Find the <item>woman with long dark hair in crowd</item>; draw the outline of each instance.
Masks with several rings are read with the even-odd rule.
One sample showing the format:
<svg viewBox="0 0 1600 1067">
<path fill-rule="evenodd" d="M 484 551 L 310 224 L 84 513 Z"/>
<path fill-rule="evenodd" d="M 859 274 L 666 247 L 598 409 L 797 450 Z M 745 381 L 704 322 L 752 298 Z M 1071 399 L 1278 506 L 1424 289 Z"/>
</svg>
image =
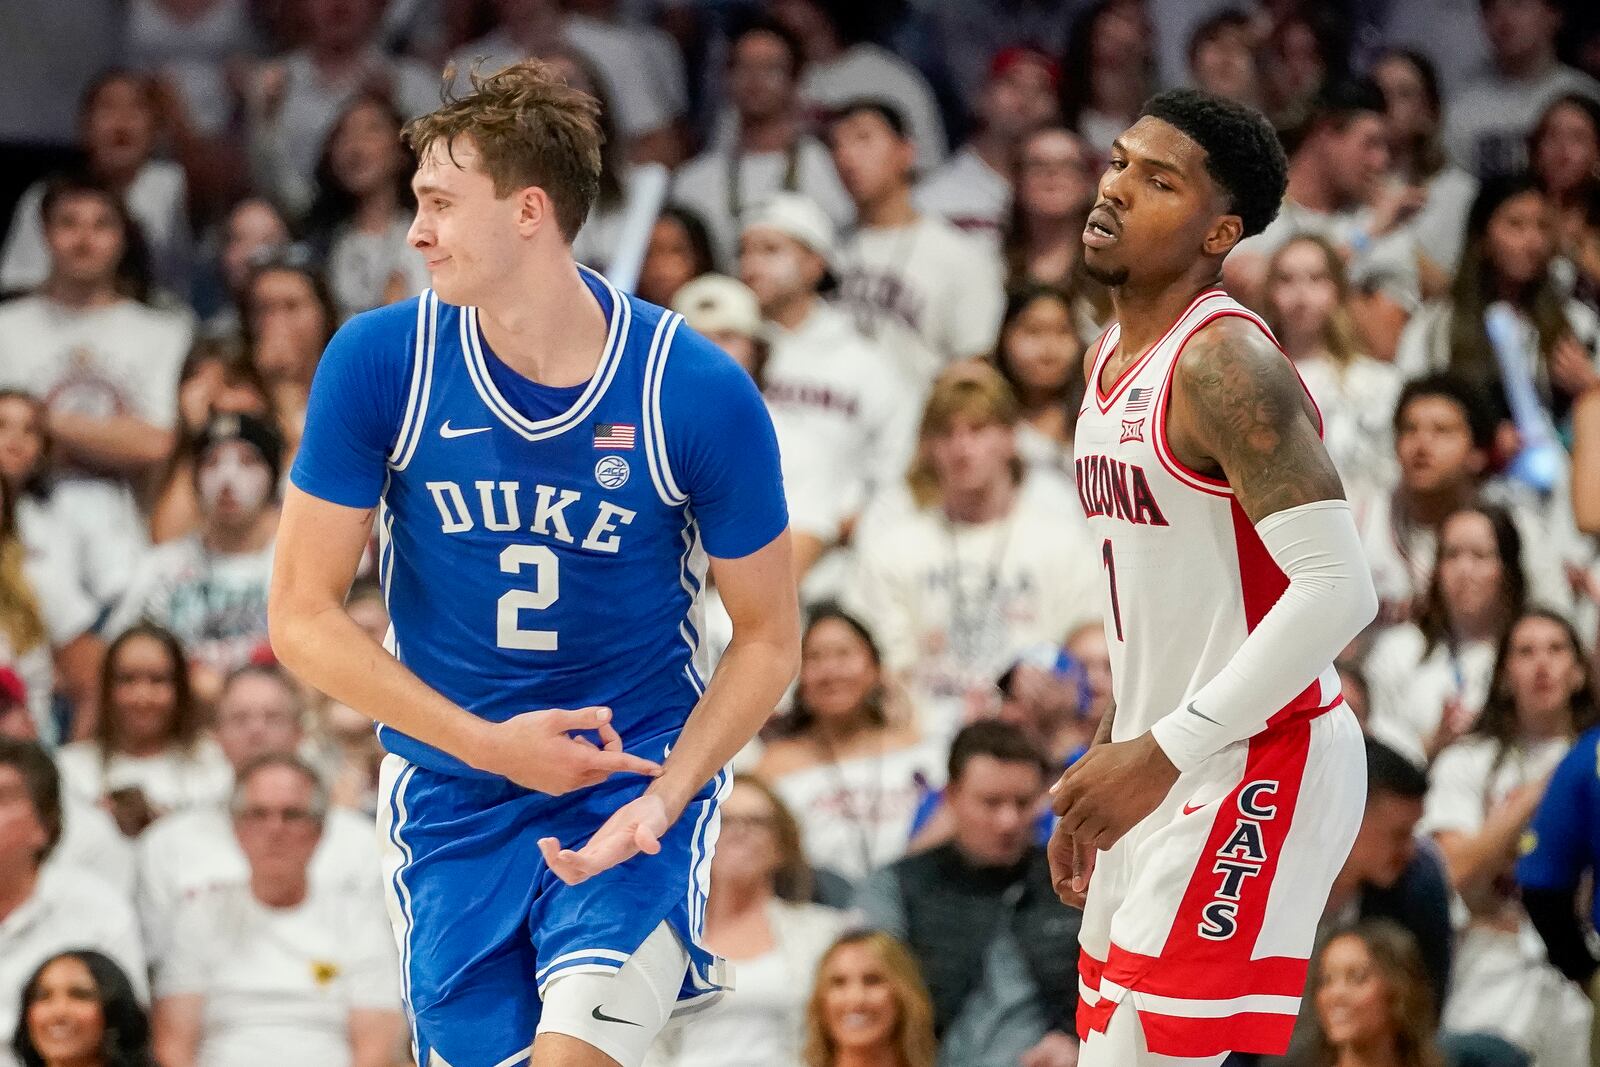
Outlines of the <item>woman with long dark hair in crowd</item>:
<svg viewBox="0 0 1600 1067">
<path fill-rule="evenodd" d="M 897 940 L 882 931 L 864 931 L 845 934 L 829 948 L 819 965 L 806 1016 L 804 1058 L 805 1067 L 934 1067 L 937 1055 L 931 999 L 914 958 Z"/>
<path fill-rule="evenodd" d="M 410 183 L 416 162 L 399 135 L 405 121 L 388 94 L 367 91 L 351 100 L 329 132 L 316 169 L 317 194 L 307 214 L 306 231 L 325 258 L 327 281 L 342 320 L 362 311 L 416 295 L 430 283 L 422 257 L 409 245 L 408 232 L 416 206 Z"/>
<path fill-rule="evenodd" d="M 1062 64 L 1062 121 L 1086 140 L 1098 161 L 1109 159 L 1112 142 L 1135 121 L 1145 100 L 1152 94 L 1154 75 L 1153 35 L 1143 5 L 1132 0 L 1099 0 L 1077 17 L 1070 30 Z"/>
<path fill-rule="evenodd" d="M 1496 651 L 1511 621 L 1523 612 L 1527 596 L 1521 538 L 1510 515 L 1503 508 L 1479 503 L 1453 512 L 1441 523 L 1437 559 L 1417 620 L 1388 628 L 1377 637 L 1363 667 L 1370 695 L 1370 732 L 1417 762 L 1428 762 L 1474 726 L 1488 696 Z"/>
<path fill-rule="evenodd" d="M 661 211 L 652 229 L 638 283 L 637 294 L 641 299 L 664 306 L 671 306 L 675 294 L 686 283 L 716 268 L 709 233 L 703 220 L 693 211 L 670 205 Z"/>
<path fill-rule="evenodd" d="M 1532 174 L 1555 214 L 1557 251 L 1571 257 L 1584 230 L 1589 201 L 1600 194 L 1600 103 L 1581 93 L 1571 93 L 1556 98 L 1545 109 L 1529 138 L 1529 158 Z"/>
<path fill-rule="evenodd" d="M 1324 944 L 1315 958 L 1308 996 L 1313 1001 L 1315 1067 L 1447 1067 L 1436 1043 L 1437 1009 L 1422 958 L 1412 934 L 1388 920 L 1369 920 L 1336 935 Z"/>
<path fill-rule="evenodd" d="M 834 605 L 824 605 L 811 612 L 802 640 L 802 661 L 792 709 L 776 726 L 776 738 L 767 745 L 756 772 L 771 785 L 799 821 L 807 855 L 813 864 L 854 880 L 903 855 L 915 812 L 929 781 L 941 774 L 942 754 L 922 742 L 914 728 L 891 720 L 886 708 L 888 683 L 877 644 L 862 622 Z"/>
<path fill-rule="evenodd" d="M 10 1046 L 22 1067 L 157 1067 L 150 1048 L 150 1022 L 126 974 L 113 960 L 98 951 L 82 949 L 63 952 L 40 964 L 23 988 L 18 1026 Z"/>
<path fill-rule="evenodd" d="M 692 1026 L 670 1029 L 659 1042 L 650 1061 L 651 1067 L 741 1067 L 746 1064 L 792 1065 L 798 1062 L 807 995 L 822 954 L 845 927 L 845 912 L 809 903 L 813 876 L 802 850 L 799 825 L 771 787 L 755 776 L 737 774 L 721 812 L 722 828 L 712 866 L 712 889 L 706 905 L 705 945 L 737 967 L 738 983 L 715 1012 L 696 1019 Z"/>
<path fill-rule="evenodd" d="M 992 361 L 1017 398 L 1021 417 L 1016 430 L 1017 453 L 1029 468 L 1047 468 L 1060 476 L 1071 468 L 1072 443 L 1078 409 L 1084 395 L 1083 346 L 1074 327 L 1072 301 L 1065 289 L 1031 282 L 1009 292 Z"/>
<path fill-rule="evenodd" d="M 1521 838 L 1540 801 L 1550 776 L 1579 733 L 1600 721 L 1592 670 L 1572 625 L 1559 614 L 1531 608 L 1512 621 L 1501 641 L 1484 711 L 1470 734 L 1444 750 L 1434 764 L 1420 832 L 1432 835 L 1442 854 L 1449 878 L 1469 914 L 1459 934 L 1451 990 L 1443 1011 L 1443 1024 L 1448 1030 L 1489 1030 L 1519 1045 L 1543 1067 L 1582 1067 L 1592 1009 L 1577 988 L 1549 964 L 1515 891 L 1513 872 Z"/>
<path fill-rule="evenodd" d="M 107 805 L 126 834 L 134 836 L 153 819 L 169 811 L 225 802 L 232 784 L 232 770 L 215 741 L 203 734 L 203 711 L 192 692 L 184 650 L 175 636 L 156 624 L 139 623 L 125 631 L 109 644 L 102 669 L 99 701 L 100 713 L 94 738 L 67 745 L 56 754 L 64 788 L 87 802 Z"/>
</svg>

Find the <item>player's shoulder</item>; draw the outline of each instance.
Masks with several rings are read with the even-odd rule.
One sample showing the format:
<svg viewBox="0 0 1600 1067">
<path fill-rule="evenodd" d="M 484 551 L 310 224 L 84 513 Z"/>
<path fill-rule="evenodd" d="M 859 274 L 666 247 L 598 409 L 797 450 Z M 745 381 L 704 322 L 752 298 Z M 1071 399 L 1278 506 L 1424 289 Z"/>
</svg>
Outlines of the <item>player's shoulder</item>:
<svg viewBox="0 0 1600 1067">
<path fill-rule="evenodd" d="M 430 292 L 358 313 L 344 322 L 336 333 L 336 341 L 368 343 L 391 341 L 408 341 L 414 339 L 418 324 L 419 312 L 425 300 L 433 304 Z"/>
</svg>

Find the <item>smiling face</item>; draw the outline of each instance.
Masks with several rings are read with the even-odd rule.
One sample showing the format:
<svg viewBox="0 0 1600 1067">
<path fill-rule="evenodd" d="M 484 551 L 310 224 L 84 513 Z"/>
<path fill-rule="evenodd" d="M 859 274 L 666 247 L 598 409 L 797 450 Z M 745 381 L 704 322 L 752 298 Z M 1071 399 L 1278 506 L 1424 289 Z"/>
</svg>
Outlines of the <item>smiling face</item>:
<svg viewBox="0 0 1600 1067">
<path fill-rule="evenodd" d="M 354 196 L 364 197 L 393 183 L 406 161 L 399 138 L 399 127 L 385 107 L 371 99 L 357 104 L 342 118 L 329 142 L 329 163 L 338 182 Z"/>
<path fill-rule="evenodd" d="M 113 662 L 107 666 L 111 674 L 110 694 L 115 725 L 115 735 L 123 749 L 141 751 L 171 740 L 177 711 L 177 694 L 175 672 L 182 667 L 172 661 L 164 645 L 153 637 L 141 633 L 122 643 Z"/>
<path fill-rule="evenodd" d="M 821 993 L 821 1012 L 826 1033 L 838 1051 L 864 1052 L 891 1047 L 900 1018 L 900 1008 L 891 976 L 886 966 L 865 943 L 849 943 L 838 948 L 827 957 L 818 976 Z"/>
<path fill-rule="evenodd" d="M 1226 197 L 1206 170 L 1204 149 L 1170 123 L 1146 115 L 1114 142 L 1110 164 L 1099 182 L 1097 204 L 1091 212 L 1083 235 L 1085 268 L 1092 278 L 1109 286 L 1177 279 L 1202 255 L 1221 256 L 1237 242 L 1243 232 L 1240 217 L 1227 213 Z"/>
<path fill-rule="evenodd" d="M 54 960 L 43 969 L 31 990 L 25 1017 L 29 1038 L 44 1064 L 83 1065 L 98 1063 L 105 1037 L 106 1022 L 98 988 L 88 967 L 82 960 L 68 956 Z"/>
<path fill-rule="evenodd" d="M 1395 1030 L 1389 1005 L 1392 992 L 1376 961 L 1360 938 L 1342 935 L 1325 946 L 1320 964 L 1315 1006 L 1322 1029 L 1330 1044 L 1337 1048 L 1378 1044 Z"/>
<path fill-rule="evenodd" d="M 0 397 L 0 479 L 13 488 L 21 485 L 37 468 L 43 454 L 44 444 L 42 408 L 34 400 L 20 396 Z"/>
<path fill-rule="evenodd" d="M 880 670 L 869 645 L 853 627 L 838 618 L 822 618 L 809 627 L 802 643 L 802 661 L 799 678 L 799 695 L 806 707 L 813 715 L 835 721 L 849 718 L 860 713 L 881 681 Z"/>
<path fill-rule="evenodd" d="M 1059 299 L 1050 295 L 1042 295 L 1030 301 L 1005 327 L 1001 339 L 1002 357 L 1023 394 L 1053 396 L 1061 394 L 1071 384 L 1074 373 L 1081 376 L 1082 346 L 1074 330 L 1070 309 Z"/>
<path fill-rule="evenodd" d="M 481 153 L 469 135 L 461 135 L 448 143 L 438 139 L 427 146 L 412 182 L 418 209 L 407 239 L 423 257 L 434 289 L 445 302 L 465 306 L 480 306 L 515 270 L 525 248 L 523 208 L 533 190 L 525 189 L 504 197 L 498 197 L 492 177 L 483 169 Z M 552 212 L 542 222 L 557 225 Z"/>
</svg>

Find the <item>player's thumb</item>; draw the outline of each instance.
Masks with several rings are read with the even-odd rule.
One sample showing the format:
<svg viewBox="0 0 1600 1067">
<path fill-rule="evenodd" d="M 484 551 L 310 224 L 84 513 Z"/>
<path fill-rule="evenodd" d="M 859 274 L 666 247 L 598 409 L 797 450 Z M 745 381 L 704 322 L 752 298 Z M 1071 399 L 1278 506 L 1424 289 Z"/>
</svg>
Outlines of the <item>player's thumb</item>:
<svg viewBox="0 0 1600 1067">
<path fill-rule="evenodd" d="M 585 730 L 596 730 L 602 725 L 609 722 L 611 717 L 611 708 L 600 706 L 589 706 L 575 709 L 551 709 L 548 713 L 551 722 L 556 729 L 565 732 Z"/>
<path fill-rule="evenodd" d="M 661 846 L 657 836 L 648 828 L 643 825 L 636 827 L 634 835 L 636 847 L 643 853 L 649 855 L 655 855 L 660 852 Z"/>
</svg>

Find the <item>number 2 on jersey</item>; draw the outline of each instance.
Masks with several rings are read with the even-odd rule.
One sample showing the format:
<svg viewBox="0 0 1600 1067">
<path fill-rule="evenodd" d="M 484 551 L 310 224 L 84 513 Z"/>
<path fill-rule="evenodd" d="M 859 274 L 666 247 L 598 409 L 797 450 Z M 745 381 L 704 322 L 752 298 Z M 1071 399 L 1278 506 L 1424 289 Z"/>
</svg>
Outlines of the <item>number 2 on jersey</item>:
<svg viewBox="0 0 1600 1067">
<path fill-rule="evenodd" d="M 498 557 L 502 573 L 519 574 L 525 566 L 532 566 L 535 572 L 534 589 L 513 589 L 501 595 L 497 603 L 497 644 L 503 648 L 536 651 L 557 651 L 559 634 L 553 630 L 522 629 L 519 624 L 520 610 L 543 610 L 553 605 L 559 596 L 559 560 L 547 545 L 513 544 L 505 547 Z"/>
<path fill-rule="evenodd" d="M 1112 542 L 1109 538 L 1103 541 L 1102 552 L 1103 561 L 1107 570 L 1113 619 L 1116 639 L 1120 641 L 1124 640 L 1117 586 L 1116 574 Z"/>
</svg>

